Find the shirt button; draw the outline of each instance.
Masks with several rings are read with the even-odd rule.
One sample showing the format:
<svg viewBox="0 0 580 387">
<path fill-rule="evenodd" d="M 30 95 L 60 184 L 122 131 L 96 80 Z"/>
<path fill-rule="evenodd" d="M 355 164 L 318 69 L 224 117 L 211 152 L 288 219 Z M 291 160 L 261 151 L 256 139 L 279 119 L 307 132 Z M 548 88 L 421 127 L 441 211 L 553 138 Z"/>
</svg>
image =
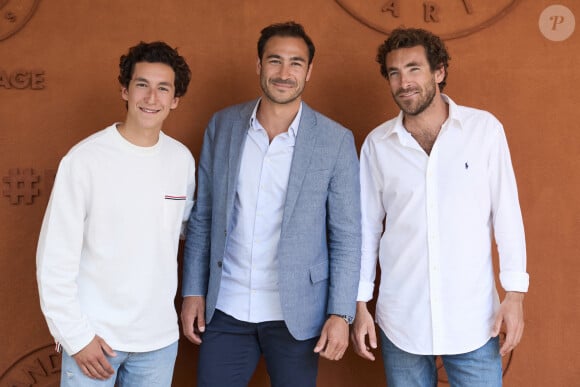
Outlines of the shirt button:
<svg viewBox="0 0 580 387">
<path fill-rule="evenodd" d="M 223 265 L 222 261 L 218 261 L 217 264 L 217 265 L 220 269 Z"/>
</svg>

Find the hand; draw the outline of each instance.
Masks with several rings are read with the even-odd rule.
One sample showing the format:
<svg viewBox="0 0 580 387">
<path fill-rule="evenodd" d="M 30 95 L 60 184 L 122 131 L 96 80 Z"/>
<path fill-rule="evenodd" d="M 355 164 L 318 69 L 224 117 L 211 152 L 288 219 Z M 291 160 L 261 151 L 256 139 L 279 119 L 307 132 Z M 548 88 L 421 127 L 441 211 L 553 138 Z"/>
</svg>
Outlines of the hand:
<svg viewBox="0 0 580 387">
<path fill-rule="evenodd" d="M 183 333 L 191 342 L 198 345 L 202 343 L 201 335 L 205 330 L 205 298 L 201 296 L 188 296 L 183 298 L 181 313 L 181 317 Z"/>
<path fill-rule="evenodd" d="M 327 320 L 323 327 L 320 338 L 317 343 L 314 349 L 314 353 L 319 353 L 321 357 L 331 360 L 340 360 L 343 356 L 348 346 L 349 325 L 341 316 L 331 315 Z"/>
<path fill-rule="evenodd" d="M 112 357 L 116 357 L 116 354 L 108 344 L 100 336 L 95 336 L 89 344 L 72 356 L 83 373 L 87 376 L 94 379 L 103 380 L 109 379 L 114 374 L 114 370 L 107 359 L 105 355 Z"/>
<path fill-rule="evenodd" d="M 524 328 L 523 305 L 524 293 L 514 292 L 507 292 L 504 300 L 501 304 L 493 326 L 491 334 L 493 338 L 499 334 L 502 324 L 505 324 L 506 334 L 505 342 L 500 349 L 501 356 L 505 355 L 515 348 L 519 343 L 523 334 Z"/>
<path fill-rule="evenodd" d="M 366 306 L 366 302 L 357 302 L 357 308 L 356 315 L 350 337 L 355 353 L 368 360 L 374 361 L 375 357 L 371 350 L 377 348 L 377 341 L 375 325 L 372 317 Z M 366 339 L 368 335 L 368 344 L 367 346 Z"/>
</svg>

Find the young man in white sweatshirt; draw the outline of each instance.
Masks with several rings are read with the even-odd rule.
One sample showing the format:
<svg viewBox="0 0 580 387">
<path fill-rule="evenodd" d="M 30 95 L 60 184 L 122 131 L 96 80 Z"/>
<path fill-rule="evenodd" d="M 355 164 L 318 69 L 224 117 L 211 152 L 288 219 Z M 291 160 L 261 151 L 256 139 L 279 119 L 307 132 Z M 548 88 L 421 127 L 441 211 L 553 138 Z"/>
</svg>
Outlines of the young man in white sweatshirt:
<svg viewBox="0 0 580 387">
<path fill-rule="evenodd" d="M 51 333 L 63 350 L 61 386 L 114 386 L 116 382 L 121 386 L 171 385 L 179 332 L 174 302 L 177 286 L 177 256 L 180 233 L 192 207 L 195 182 L 195 168 L 193 156 L 185 146 L 162 132 L 163 122 L 185 93 L 192 74 L 183 57 L 164 42 L 140 43 L 120 58 L 120 73 L 121 95 L 127 106 L 126 118 L 88 137 L 73 147 L 61 161 L 41 230 L 37 253 L 37 276 L 41 306 Z"/>
</svg>

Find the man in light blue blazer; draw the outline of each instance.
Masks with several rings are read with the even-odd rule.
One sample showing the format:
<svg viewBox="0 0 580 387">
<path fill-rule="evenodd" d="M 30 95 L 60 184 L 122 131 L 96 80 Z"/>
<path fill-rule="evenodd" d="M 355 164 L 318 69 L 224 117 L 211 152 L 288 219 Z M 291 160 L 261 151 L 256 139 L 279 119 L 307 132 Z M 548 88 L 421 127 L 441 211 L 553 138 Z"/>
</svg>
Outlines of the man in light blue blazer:
<svg viewBox="0 0 580 387">
<path fill-rule="evenodd" d="M 198 369 L 198 386 L 246 386 L 250 380 L 262 354 L 273 386 L 316 386 L 319 355 L 332 361 L 341 359 L 348 345 L 349 325 L 354 317 L 360 265 L 361 233 L 358 159 L 352 132 L 302 103 L 301 95 L 311 74 L 314 45 L 300 24 L 288 22 L 264 27 L 259 38 L 257 67 L 262 93 L 259 99 L 220 111 L 212 117 L 206 130 L 199 163 L 197 200 L 189 222 L 184 254 L 182 323 L 185 336 L 194 343 L 201 344 Z"/>
</svg>

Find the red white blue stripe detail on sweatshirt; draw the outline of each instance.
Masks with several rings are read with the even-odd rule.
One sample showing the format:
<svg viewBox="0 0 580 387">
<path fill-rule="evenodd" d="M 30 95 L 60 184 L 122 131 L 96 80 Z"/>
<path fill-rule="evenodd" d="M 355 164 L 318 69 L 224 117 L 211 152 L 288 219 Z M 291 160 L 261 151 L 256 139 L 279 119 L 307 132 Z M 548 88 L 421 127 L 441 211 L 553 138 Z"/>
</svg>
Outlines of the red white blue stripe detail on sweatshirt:
<svg viewBox="0 0 580 387">
<path fill-rule="evenodd" d="M 165 195 L 165 199 L 168 200 L 186 200 L 187 198 L 187 196 L 181 196 L 169 195 Z"/>
</svg>

